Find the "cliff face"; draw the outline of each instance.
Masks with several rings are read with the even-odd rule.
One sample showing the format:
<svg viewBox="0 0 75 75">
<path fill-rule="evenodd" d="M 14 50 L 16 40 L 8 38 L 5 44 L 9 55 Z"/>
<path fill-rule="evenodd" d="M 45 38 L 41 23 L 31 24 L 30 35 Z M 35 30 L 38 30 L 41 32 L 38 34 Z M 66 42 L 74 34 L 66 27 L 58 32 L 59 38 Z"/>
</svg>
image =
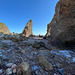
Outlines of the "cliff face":
<svg viewBox="0 0 75 75">
<path fill-rule="evenodd" d="M 48 24 L 47 29 L 47 35 L 48 37 L 50 33 L 50 36 L 52 40 L 52 41 L 56 41 L 56 40 L 61 42 L 62 43 L 66 43 L 70 44 L 71 43 L 75 44 L 75 0 L 60 0 L 57 4 L 55 10 L 55 14 L 51 22 Z"/>
<path fill-rule="evenodd" d="M 26 37 L 28 37 L 34 34 L 32 32 L 32 27 L 33 23 L 31 19 L 27 24 L 22 33 L 23 35 L 24 33 Z"/>
<path fill-rule="evenodd" d="M 10 32 L 8 28 L 4 23 L 0 23 L 0 32 L 3 32 L 5 34 L 9 34 Z"/>
</svg>

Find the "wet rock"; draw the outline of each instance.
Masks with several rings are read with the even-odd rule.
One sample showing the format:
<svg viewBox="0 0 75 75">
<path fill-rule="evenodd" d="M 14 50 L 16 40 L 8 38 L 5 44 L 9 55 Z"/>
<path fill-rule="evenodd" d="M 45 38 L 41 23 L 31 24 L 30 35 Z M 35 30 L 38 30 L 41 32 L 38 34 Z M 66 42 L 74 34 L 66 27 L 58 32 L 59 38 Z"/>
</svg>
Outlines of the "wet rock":
<svg viewBox="0 0 75 75">
<path fill-rule="evenodd" d="M 28 63 L 24 62 L 21 63 L 21 64 L 17 66 L 17 75 L 31 75 L 31 73 L 30 68 Z"/>
<path fill-rule="evenodd" d="M 10 69 L 9 67 L 6 71 L 6 75 L 11 75 L 12 73 L 11 67 Z"/>
<path fill-rule="evenodd" d="M 45 56 L 39 56 L 39 61 L 38 62 L 41 67 L 45 70 L 48 71 L 53 70 L 53 68 L 52 64 L 47 61 L 44 57 Z"/>
</svg>

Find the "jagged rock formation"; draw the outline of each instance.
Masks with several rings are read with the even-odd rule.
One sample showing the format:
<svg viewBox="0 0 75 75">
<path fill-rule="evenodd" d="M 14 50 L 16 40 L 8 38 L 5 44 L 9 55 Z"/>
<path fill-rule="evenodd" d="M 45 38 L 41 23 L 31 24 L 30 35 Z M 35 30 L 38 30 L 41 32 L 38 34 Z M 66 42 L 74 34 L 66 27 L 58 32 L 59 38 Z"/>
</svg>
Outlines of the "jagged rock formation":
<svg viewBox="0 0 75 75">
<path fill-rule="evenodd" d="M 0 23 L 0 32 L 3 32 L 5 34 L 9 34 L 10 32 L 8 28 L 4 23 Z"/>
<path fill-rule="evenodd" d="M 50 34 L 51 39 L 54 41 L 60 42 L 66 44 L 70 45 L 71 44 L 75 44 L 75 0 L 60 0 L 57 4 L 55 9 L 55 13 L 54 17 L 50 23 L 49 23 L 47 27 L 48 27 L 47 30 L 47 36 Z"/>
<path fill-rule="evenodd" d="M 50 32 L 51 28 L 50 24 L 47 24 L 47 32 L 46 36 L 50 36 Z"/>
<path fill-rule="evenodd" d="M 24 33 L 26 37 L 28 37 L 34 34 L 32 32 L 32 27 L 33 23 L 31 19 L 27 24 L 22 33 L 23 35 Z"/>
</svg>

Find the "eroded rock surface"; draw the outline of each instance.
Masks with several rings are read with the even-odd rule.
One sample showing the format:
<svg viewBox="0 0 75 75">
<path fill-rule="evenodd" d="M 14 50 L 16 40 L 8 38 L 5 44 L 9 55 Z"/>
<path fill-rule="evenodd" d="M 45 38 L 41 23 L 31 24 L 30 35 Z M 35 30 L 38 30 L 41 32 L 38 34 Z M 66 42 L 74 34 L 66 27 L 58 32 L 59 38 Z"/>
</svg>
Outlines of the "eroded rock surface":
<svg viewBox="0 0 75 75">
<path fill-rule="evenodd" d="M 9 34 L 10 32 L 8 28 L 4 23 L 0 23 L 0 32 L 4 33 L 5 34 Z"/>
<path fill-rule="evenodd" d="M 47 36 L 49 36 L 50 34 L 50 36 L 52 40 L 52 41 L 59 42 L 59 44 L 63 43 L 69 45 L 73 45 L 71 44 L 75 45 L 75 0 L 60 0 L 57 4 L 55 9 L 55 13 L 54 17 L 50 23 L 48 24 L 47 31 Z"/>
<path fill-rule="evenodd" d="M 34 34 L 32 32 L 32 27 L 33 23 L 31 19 L 26 25 L 26 26 L 23 31 L 22 34 L 25 34 L 26 37 L 28 37 Z"/>
</svg>

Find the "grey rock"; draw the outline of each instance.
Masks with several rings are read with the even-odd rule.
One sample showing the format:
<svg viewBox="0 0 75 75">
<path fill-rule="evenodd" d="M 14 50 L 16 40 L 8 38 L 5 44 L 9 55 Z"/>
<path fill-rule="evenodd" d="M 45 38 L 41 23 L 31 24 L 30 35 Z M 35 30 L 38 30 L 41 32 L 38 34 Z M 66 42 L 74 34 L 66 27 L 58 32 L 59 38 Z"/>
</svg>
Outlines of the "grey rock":
<svg viewBox="0 0 75 75">
<path fill-rule="evenodd" d="M 24 62 L 21 63 L 21 64 L 17 66 L 17 75 L 31 75 L 30 67 L 28 63 Z"/>
<path fill-rule="evenodd" d="M 53 68 L 52 64 L 45 59 L 44 56 L 39 56 L 39 61 L 38 62 L 39 64 L 44 70 L 49 71 L 53 70 Z"/>
<path fill-rule="evenodd" d="M 6 75 L 11 75 L 12 73 L 11 67 L 10 69 L 9 67 L 6 71 Z"/>
</svg>

